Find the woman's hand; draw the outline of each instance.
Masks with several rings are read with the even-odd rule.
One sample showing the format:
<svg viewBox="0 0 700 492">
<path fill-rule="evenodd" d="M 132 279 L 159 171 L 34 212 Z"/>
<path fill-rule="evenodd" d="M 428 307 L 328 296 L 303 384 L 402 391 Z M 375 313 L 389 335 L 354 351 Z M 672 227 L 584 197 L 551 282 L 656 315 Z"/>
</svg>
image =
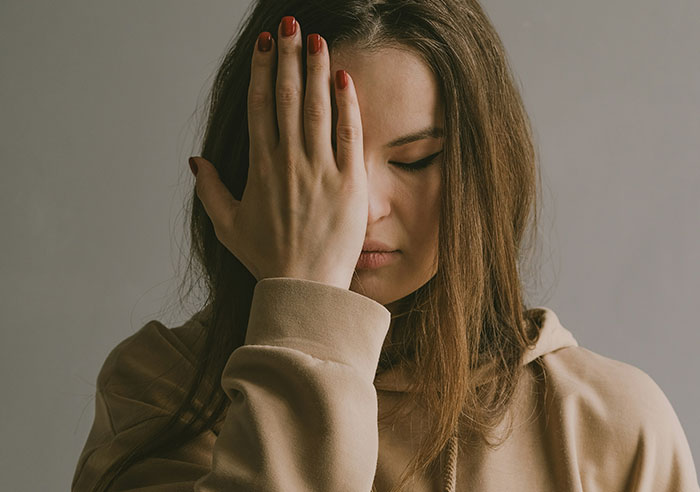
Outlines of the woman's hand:
<svg viewBox="0 0 700 492">
<path fill-rule="evenodd" d="M 332 123 L 330 62 L 326 41 L 320 37 L 320 52 L 307 55 L 307 81 L 304 93 L 302 71 L 302 32 L 297 22 L 291 17 L 283 19 L 278 28 L 279 49 L 271 38 L 269 52 L 259 51 L 260 37 L 254 49 L 247 103 L 250 144 L 248 180 L 241 201 L 236 201 L 220 180 L 213 164 L 197 156 L 196 192 L 213 223 L 217 237 L 245 266 L 259 280 L 270 277 L 292 277 L 317 281 L 348 289 L 363 245 L 368 211 L 367 179 L 364 163 L 361 118 L 355 86 L 348 75 L 345 89 L 337 85 L 345 73 L 339 70 L 335 78 L 335 94 L 338 116 L 336 132 L 337 153 L 331 142 Z M 285 22 L 295 32 L 290 36 L 284 36 Z M 309 36 L 309 49 L 314 43 L 313 36 Z"/>
</svg>

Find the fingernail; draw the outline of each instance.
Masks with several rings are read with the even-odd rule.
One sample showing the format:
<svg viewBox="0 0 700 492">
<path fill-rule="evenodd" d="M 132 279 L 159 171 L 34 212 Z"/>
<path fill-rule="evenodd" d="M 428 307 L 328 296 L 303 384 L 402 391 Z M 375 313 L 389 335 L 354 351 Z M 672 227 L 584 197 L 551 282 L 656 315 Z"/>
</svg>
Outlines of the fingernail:
<svg viewBox="0 0 700 492">
<path fill-rule="evenodd" d="M 310 34 L 307 38 L 307 45 L 309 50 L 309 54 L 314 54 L 318 53 L 321 49 L 321 38 L 319 34 Z"/>
<path fill-rule="evenodd" d="M 339 89 L 343 89 L 347 86 L 348 82 L 348 76 L 346 71 L 344 70 L 337 70 L 335 76 L 336 74 L 335 78 L 336 84 Z"/>
<path fill-rule="evenodd" d="M 286 16 L 282 18 L 282 32 L 283 36 L 288 37 L 294 35 L 296 31 L 296 22 L 294 16 Z"/>
<path fill-rule="evenodd" d="M 271 34 L 268 32 L 261 32 L 258 37 L 258 50 L 262 52 L 268 52 L 271 48 Z"/>
<path fill-rule="evenodd" d="M 192 172 L 196 178 L 196 176 L 198 171 L 198 167 L 196 162 L 194 158 L 190 156 L 189 161 L 188 161 Z"/>
</svg>

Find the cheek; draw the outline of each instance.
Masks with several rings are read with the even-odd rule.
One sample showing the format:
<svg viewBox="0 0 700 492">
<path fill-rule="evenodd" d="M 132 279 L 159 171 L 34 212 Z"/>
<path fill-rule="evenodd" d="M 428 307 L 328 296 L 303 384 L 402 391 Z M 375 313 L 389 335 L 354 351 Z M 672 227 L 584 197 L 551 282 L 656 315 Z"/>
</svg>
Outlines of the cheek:
<svg viewBox="0 0 700 492">
<path fill-rule="evenodd" d="M 410 191 L 411 202 L 410 211 L 408 217 L 410 221 L 410 234 L 414 240 L 414 244 L 419 247 L 419 250 L 426 254 L 431 253 L 436 247 L 439 222 L 440 202 L 440 174 L 433 172 L 431 168 L 431 173 L 427 173 L 424 179 L 417 180 Z"/>
<path fill-rule="evenodd" d="M 422 184 L 422 188 L 419 192 L 419 196 L 421 201 L 421 207 L 424 211 L 423 217 L 428 226 L 433 226 L 437 229 L 439 218 L 441 195 L 441 169 L 440 165 L 435 165 L 429 169 L 425 179 Z"/>
</svg>

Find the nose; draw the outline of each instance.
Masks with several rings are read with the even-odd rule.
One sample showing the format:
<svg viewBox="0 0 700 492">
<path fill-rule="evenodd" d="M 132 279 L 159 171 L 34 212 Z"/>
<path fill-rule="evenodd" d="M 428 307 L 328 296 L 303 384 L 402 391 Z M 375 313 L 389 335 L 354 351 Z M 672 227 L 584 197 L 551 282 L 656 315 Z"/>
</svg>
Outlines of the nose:
<svg viewBox="0 0 700 492">
<path fill-rule="evenodd" d="M 389 215 L 391 208 L 391 197 L 393 188 L 391 174 L 382 163 L 366 159 L 367 186 L 368 192 L 368 226 L 376 222 Z"/>
</svg>

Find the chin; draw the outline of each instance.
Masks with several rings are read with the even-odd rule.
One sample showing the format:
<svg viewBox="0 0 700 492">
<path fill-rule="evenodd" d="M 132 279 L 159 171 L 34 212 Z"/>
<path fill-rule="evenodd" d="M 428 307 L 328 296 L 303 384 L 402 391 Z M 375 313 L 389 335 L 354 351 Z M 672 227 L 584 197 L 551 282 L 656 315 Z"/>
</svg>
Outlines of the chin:
<svg viewBox="0 0 700 492">
<path fill-rule="evenodd" d="M 349 290 L 358 293 L 376 301 L 381 304 L 385 305 L 400 299 L 404 294 L 396 287 L 403 284 L 397 279 L 395 275 L 390 275 L 387 269 L 378 268 L 380 269 L 360 270 L 355 270 L 355 274 L 350 285 Z"/>
<path fill-rule="evenodd" d="M 381 268 L 374 270 L 356 270 L 350 285 L 349 290 L 356 292 L 378 301 L 386 297 L 388 291 L 391 287 L 391 282 L 388 281 L 386 275 L 382 276 Z"/>
</svg>

